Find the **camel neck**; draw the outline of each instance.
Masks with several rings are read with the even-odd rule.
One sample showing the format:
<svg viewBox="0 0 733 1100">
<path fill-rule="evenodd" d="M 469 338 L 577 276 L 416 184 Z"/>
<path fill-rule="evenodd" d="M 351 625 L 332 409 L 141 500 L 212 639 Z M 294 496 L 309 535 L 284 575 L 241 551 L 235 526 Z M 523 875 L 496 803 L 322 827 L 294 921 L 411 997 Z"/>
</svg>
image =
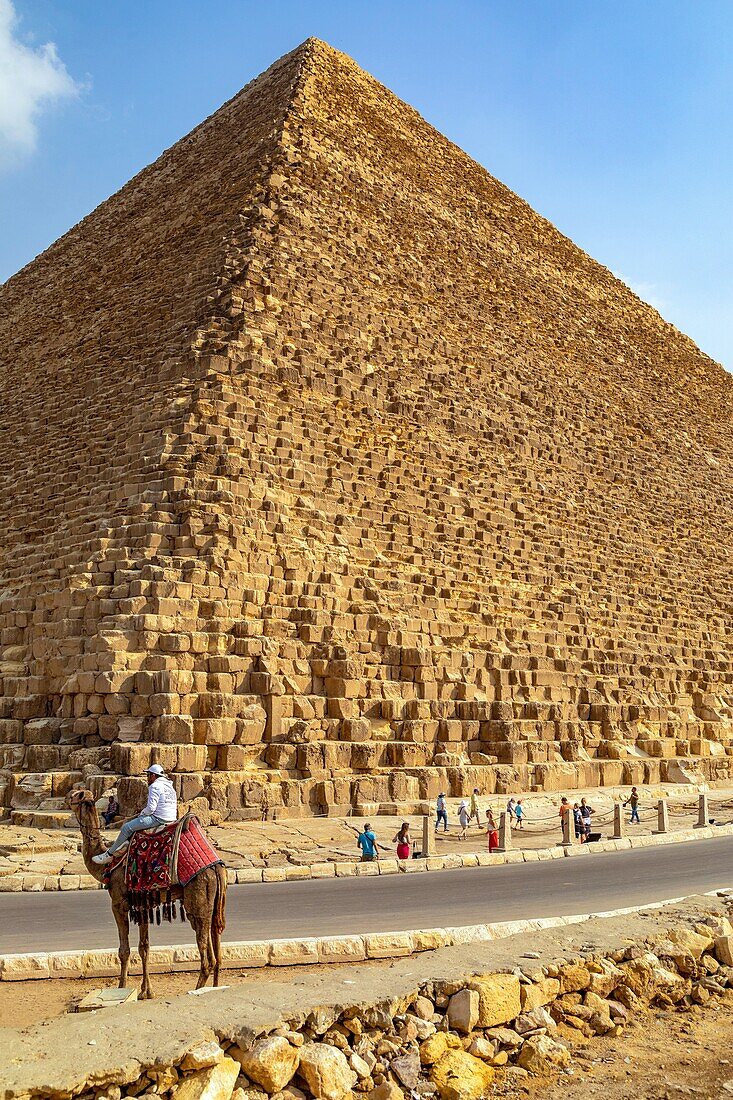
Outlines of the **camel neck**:
<svg viewBox="0 0 733 1100">
<path fill-rule="evenodd" d="M 98 881 L 102 881 L 103 869 L 100 865 L 94 863 L 92 857 L 104 851 L 106 847 L 100 836 L 100 824 L 96 806 L 92 807 L 85 811 L 80 820 L 80 828 L 82 836 L 82 856 L 88 872 Z"/>
</svg>

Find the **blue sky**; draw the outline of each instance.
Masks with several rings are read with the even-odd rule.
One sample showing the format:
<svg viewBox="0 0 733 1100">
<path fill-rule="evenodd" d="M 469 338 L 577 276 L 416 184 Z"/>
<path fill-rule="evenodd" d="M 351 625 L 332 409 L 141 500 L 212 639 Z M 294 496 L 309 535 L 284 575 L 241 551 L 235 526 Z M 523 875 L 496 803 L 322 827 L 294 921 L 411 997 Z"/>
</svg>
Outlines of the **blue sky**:
<svg viewBox="0 0 733 1100">
<path fill-rule="evenodd" d="M 313 34 L 348 53 L 597 259 L 607 265 L 715 358 L 733 370 L 733 220 L 730 213 L 733 196 L 733 2 L 729 0 L 613 0 L 445 0 L 230 0 L 225 4 L 172 0 L 0 0 L 0 281 L 11 275 L 279 56 Z"/>
</svg>

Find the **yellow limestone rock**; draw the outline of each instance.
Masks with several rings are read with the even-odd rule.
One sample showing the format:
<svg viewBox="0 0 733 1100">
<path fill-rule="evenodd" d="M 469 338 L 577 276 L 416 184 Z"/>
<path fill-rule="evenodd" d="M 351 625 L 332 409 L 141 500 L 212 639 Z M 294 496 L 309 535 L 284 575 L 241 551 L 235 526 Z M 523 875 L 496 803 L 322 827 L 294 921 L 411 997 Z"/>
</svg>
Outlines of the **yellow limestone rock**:
<svg viewBox="0 0 733 1100">
<path fill-rule="evenodd" d="M 288 1084 L 296 1073 L 299 1063 L 299 1052 L 283 1036 L 272 1036 L 257 1041 L 251 1049 L 244 1051 L 236 1047 L 229 1052 L 239 1063 L 246 1075 L 271 1094 L 278 1092 Z"/>
<path fill-rule="evenodd" d="M 176 1100 L 230 1100 L 240 1069 L 239 1063 L 228 1057 L 224 1057 L 220 1062 L 206 1069 L 198 1071 L 183 1079 L 176 1091 Z"/>
<path fill-rule="evenodd" d="M 479 993 L 478 1026 L 482 1028 L 493 1027 L 509 1022 L 521 1013 L 520 981 L 517 976 L 510 974 L 496 974 L 483 977 L 472 982 L 469 987 Z"/>
<path fill-rule="evenodd" d="M 446 1053 L 432 1068 L 431 1077 L 442 1100 L 477 1100 L 485 1095 L 494 1077 L 494 1070 L 483 1061 L 462 1050 L 453 1050 Z"/>
<path fill-rule="evenodd" d="M 560 984 L 558 980 L 553 978 L 546 978 L 528 985 L 521 986 L 521 1007 L 523 1013 L 529 1012 L 536 1008 L 544 1006 L 553 1002 L 559 994 Z"/>
<path fill-rule="evenodd" d="M 300 1073 L 316 1100 L 341 1100 L 349 1094 L 357 1080 L 357 1075 L 352 1071 L 344 1054 L 339 1050 L 326 1044 L 306 1043 L 300 1050 Z"/>
<path fill-rule="evenodd" d="M 552 1070 L 567 1067 L 570 1063 L 570 1054 L 566 1048 L 545 1035 L 540 1035 L 527 1040 L 523 1045 L 517 1060 L 519 1066 L 535 1076 Z"/>
<path fill-rule="evenodd" d="M 423 1065 L 431 1065 L 437 1062 L 446 1054 L 449 1048 L 447 1037 L 445 1032 L 440 1031 L 434 1034 L 422 1042 L 419 1050 L 420 1056 L 420 1060 Z"/>
<path fill-rule="evenodd" d="M 688 929 L 675 929 L 669 932 L 669 939 L 673 942 L 684 948 L 692 955 L 695 960 L 699 960 L 704 952 L 710 948 L 714 942 L 714 938 L 712 934 L 704 934 Z"/>
</svg>

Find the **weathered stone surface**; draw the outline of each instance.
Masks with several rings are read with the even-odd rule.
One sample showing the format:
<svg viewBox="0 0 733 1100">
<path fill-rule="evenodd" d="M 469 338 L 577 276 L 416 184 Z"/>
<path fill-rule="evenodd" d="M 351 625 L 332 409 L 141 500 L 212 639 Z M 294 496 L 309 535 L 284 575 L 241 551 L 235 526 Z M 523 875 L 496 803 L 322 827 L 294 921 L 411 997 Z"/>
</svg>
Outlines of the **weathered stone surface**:
<svg viewBox="0 0 733 1100">
<path fill-rule="evenodd" d="M 299 1072 L 307 1084 L 313 1096 L 320 1100 L 339 1100 L 349 1094 L 357 1080 L 357 1076 L 350 1067 L 345 1055 L 339 1049 L 323 1044 L 307 1043 L 300 1049 L 300 1063 Z"/>
<path fill-rule="evenodd" d="M 294 1077 L 299 1065 L 299 1053 L 284 1037 L 272 1036 L 260 1040 L 247 1050 L 243 1051 L 236 1047 L 229 1052 L 240 1064 L 246 1076 L 260 1085 L 269 1093 L 274 1093 L 283 1089 Z"/>
<path fill-rule="evenodd" d="M 186 1072 L 208 1068 L 223 1060 L 225 1053 L 216 1041 L 212 1041 L 199 1044 L 191 1049 L 186 1055 L 181 1065 L 182 1071 Z"/>
<path fill-rule="evenodd" d="M 447 1010 L 447 1016 L 452 1029 L 468 1034 L 475 1029 L 479 1018 L 479 993 L 472 989 L 462 989 L 450 998 Z"/>
<path fill-rule="evenodd" d="M 390 1063 L 390 1069 L 396 1076 L 402 1085 L 411 1090 L 415 1089 L 417 1085 L 420 1072 L 421 1061 L 417 1051 L 409 1051 L 393 1059 Z"/>
<path fill-rule="evenodd" d="M 231 1058 L 225 1057 L 216 1064 L 209 1068 L 200 1070 L 184 1078 L 176 1090 L 176 1100 L 230 1100 L 240 1069 L 239 1064 Z"/>
<path fill-rule="evenodd" d="M 528 985 L 522 985 L 520 991 L 522 1012 L 530 1012 L 535 1008 L 549 1004 L 558 996 L 560 988 L 560 982 L 553 978 L 546 978 Z"/>
<path fill-rule="evenodd" d="M 494 1070 L 485 1062 L 464 1051 L 452 1050 L 447 1053 L 432 1067 L 431 1076 L 441 1100 L 478 1100 L 485 1095 L 494 1077 Z"/>
<path fill-rule="evenodd" d="M 570 1054 L 567 1048 L 545 1035 L 540 1035 L 529 1039 L 523 1044 L 517 1059 L 517 1064 L 528 1072 L 534 1075 L 540 1075 L 552 1070 L 567 1067 L 570 1062 Z"/>
<path fill-rule="evenodd" d="M 479 996 L 478 1025 L 483 1028 L 493 1027 L 509 1022 L 518 1016 L 521 1010 L 520 982 L 517 976 L 509 974 L 495 974 L 471 981 L 469 988 L 476 991 Z"/>
</svg>

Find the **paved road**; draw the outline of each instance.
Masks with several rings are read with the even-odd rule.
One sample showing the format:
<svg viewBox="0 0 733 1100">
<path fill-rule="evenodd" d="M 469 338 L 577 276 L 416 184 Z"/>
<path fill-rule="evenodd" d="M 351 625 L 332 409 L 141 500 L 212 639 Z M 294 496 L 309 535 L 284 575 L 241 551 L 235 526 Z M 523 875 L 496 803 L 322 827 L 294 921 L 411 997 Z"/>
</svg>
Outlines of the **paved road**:
<svg viewBox="0 0 733 1100">
<path fill-rule="evenodd" d="M 234 886 L 228 891 L 226 940 L 246 940 L 463 925 L 501 920 L 590 912 L 635 905 L 733 886 L 733 836 L 619 853 L 608 853 L 540 863 L 406 875 Z M 0 894 L 0 952 L 10 952 L 117 947 L 117 938 L 107 895 L 103 892 Z M 157 944 L 194 942 L 189 924 L 177 923 L 153 928 L 151 940 Z"/>
</svg>

